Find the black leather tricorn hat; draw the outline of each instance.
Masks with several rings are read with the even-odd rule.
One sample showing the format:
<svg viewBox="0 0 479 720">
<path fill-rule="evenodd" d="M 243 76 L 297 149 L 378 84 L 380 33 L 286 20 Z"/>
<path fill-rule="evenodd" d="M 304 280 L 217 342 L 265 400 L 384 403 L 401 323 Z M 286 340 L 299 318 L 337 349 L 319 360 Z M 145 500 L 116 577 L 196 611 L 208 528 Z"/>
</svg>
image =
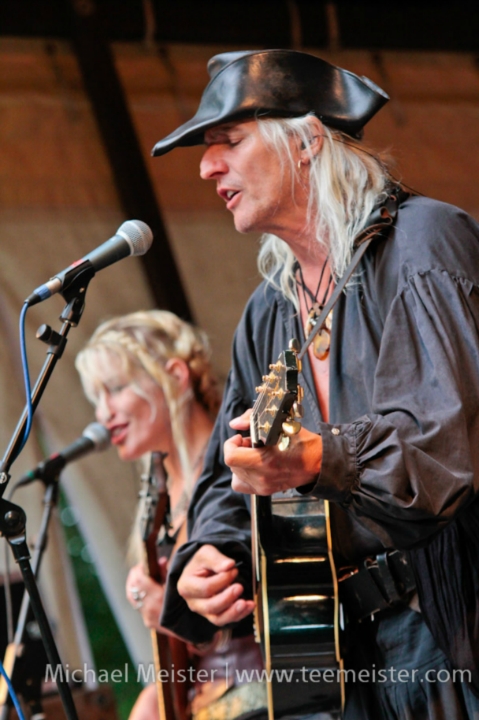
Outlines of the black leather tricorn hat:
<svg viewBox="0 0 479 720">
<path fill-rule="evenodd" d="M 313 55 L 295 51 L 279 49 L 275 50 L 228 52 L 214 56 L 208 63 L 208 69 L 211 79 L 204 92 L 196 115 L 156 144 L 151 153 L 155 156 L 163 155 L 176 147 L 203 144 L 205 130 L 223 123 L 257 117 L 297 117 L 313 113 L 326 125 L 340 130 L 354 137 L 360 137 L 364 126 L 389 99 L 388 95 L 371 80 L 335 66 Z"/>
</svg>

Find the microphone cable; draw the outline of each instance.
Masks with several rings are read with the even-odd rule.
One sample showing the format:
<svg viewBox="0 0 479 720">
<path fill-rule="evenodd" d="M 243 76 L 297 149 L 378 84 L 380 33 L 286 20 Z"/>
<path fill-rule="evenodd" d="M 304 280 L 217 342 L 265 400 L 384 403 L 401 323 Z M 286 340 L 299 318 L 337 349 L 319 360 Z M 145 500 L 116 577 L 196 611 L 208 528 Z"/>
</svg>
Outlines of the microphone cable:
<svg viewBox="0 0 479 720">
<path fill-rule="evenodd" d="M 27 303 L 24 303 L 20 316 L 19 324 L 20 348 L 26 398 L 27 417 L 27 421 L 25 426 L 21 443 L 12 461 L 13 462 L 18 456 L 22 450 L 30 434 L 33 420 L 33 409 L 31 397 L 31 385 L 26 348 L 25 331 L 25 321 L 26 313 L 29 307 Z"/>
<path fill-rule="evenodd" d="M 18 715 L 19 720 L 25 720 L 25 718 L 17 696 L 10 679 L 0 659 L 0 673 L 3 677 L 7 685 L 7 687 L 16 711 Z"/>
</svg>

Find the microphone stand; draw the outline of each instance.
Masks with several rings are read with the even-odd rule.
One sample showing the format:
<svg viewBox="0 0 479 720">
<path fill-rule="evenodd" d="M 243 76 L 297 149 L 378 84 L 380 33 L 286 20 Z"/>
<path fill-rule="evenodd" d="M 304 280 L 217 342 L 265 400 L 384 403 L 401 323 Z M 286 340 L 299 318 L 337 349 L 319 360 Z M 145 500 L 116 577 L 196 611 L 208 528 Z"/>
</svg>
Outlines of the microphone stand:
<svg viewBox="0 0 479 720">
<path fill-rule="evenodd" d="M 44 508 L 39 531 L 35 544 L 32 562 L 32 570 L 34 577 L 38 579 L 42 557 L 47 545 L 49 523 L 53 509 L 57 506 L 59 491 L 59 472 L 52 475 L 46 474 L 42 479 L 46 486 L 43 502 Z M 24 639 L 30 604 L 30 594 L 25 590 L 22 601 L 13 642 L 7 647 L 4 661 L 4 665 L 15 689 L 15 680 L 16 662 L 19 657 L 24 658 Z M 32 709 L 32 716 L 39 720 L 44 717 L 41 702 L 40 692 L 36 690 L 35 683 L 22 682 L 21 686 L 24 688 L 24 699 Z M 5 682 L 5 697 L 3 706 L 0 712 L 0 720 L 7 720 L 10 708 L 12 704 L 8 696 L 8 691 Z"/>
<path fill-rule="evenodd" d="M 59 694 L 68 720 L 78 720 L 76 710 L 66 676 L 38 590 L 30 562 L 30 555 L 26 539 L 26 515 L 22 508 L 4 499 L 3 495 L 10 478 L 9 470 L 17 455 L 23 439 L 27 421 L 28 409 L 25 407 L 0 466 L 0 534 L 7 539 L 20 569 L 33 613 L 38 624 L 49 663 L 53 667 L 61 668 L 60 677 L 57 683 Z M 46 325 L 41 326 L 37 334 L 38 339 L 50 344 L 47 353 L 47 357 L 35 384 L 32 394 L 33 412 L 38 405 L 53 371 L 65 348 L 70 328 L 78 325 L 85 307 L 85 295 L 89 282 L 96 272 L 90 263 L 85 268 L 61 294 L 67 303 L 60 317 L 63 323 L 59 334 Z"/>
</svg>

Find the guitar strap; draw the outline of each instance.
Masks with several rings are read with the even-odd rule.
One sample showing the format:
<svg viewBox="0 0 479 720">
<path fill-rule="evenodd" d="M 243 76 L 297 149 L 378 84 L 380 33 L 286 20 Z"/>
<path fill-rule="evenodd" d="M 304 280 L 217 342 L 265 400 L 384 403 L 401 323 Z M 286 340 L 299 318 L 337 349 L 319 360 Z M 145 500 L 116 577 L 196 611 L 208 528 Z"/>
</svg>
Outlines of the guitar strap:
<svg viewBox="0 0 479 720">
<path fill-rule="evenodd" d="M 368 224 L 364 230 L 360 232 L 354 241 L 355 252 L 348 267 L 336 286 L 330 298 L 324 307 L 317 320 L 313 329 L 304 343 L 298 355 L 298 360 L 303 358 L 313 340 L 323 327 L 325 321 L 360 262 L 367 249 L 374 238 L 380 236 L 385 237 L 394 223 L 398 212 L 399 205 L 411 194 L 397 186 L 390 191 L 385 202 L 375 206 L 368 219 Z"/>
</svg>

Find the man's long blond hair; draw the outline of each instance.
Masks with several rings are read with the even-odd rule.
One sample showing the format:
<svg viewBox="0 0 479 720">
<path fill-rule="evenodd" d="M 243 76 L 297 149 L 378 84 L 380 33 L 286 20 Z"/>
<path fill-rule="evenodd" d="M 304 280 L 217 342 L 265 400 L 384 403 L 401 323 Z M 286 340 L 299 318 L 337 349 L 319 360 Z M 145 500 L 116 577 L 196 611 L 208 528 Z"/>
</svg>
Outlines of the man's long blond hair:
<svg viewBox="0 0 479 720">
<path fill-rule="evenodd" d="M 307 223 L 314 225 L 316 240 L 328 253 L 333 273 L 336 279 L 343 275 L 351 259 L 354 239 L 364 227 L 375 204 L 384 197 L 390 177 L 388 170 L 382 159 L 365 148 L 362 143 L 336 130 L 321 126 L 322 146 L 318 154 L 314 155 L 310 149 L 312 142 L 318 134 L 317 126 L 313 125 L 310 115 L 299 118 L 287 119 L 258 119 L 258 126 L 264 142 L 279 154 L 283 172 L 290 172 L 294 182 L 302 182 L 291 148 L 291 139 L 296 140 L 299 147 L 309 149 L 309 183 L 310 189 L 307 218 Z M 294 275 L 295 257 L 288 245 L 275 235 L 265 234 L 262 238 L 258 261 L 259 270 L 265 279 L 284 294 L 299 309 Z"/>
</svg>

